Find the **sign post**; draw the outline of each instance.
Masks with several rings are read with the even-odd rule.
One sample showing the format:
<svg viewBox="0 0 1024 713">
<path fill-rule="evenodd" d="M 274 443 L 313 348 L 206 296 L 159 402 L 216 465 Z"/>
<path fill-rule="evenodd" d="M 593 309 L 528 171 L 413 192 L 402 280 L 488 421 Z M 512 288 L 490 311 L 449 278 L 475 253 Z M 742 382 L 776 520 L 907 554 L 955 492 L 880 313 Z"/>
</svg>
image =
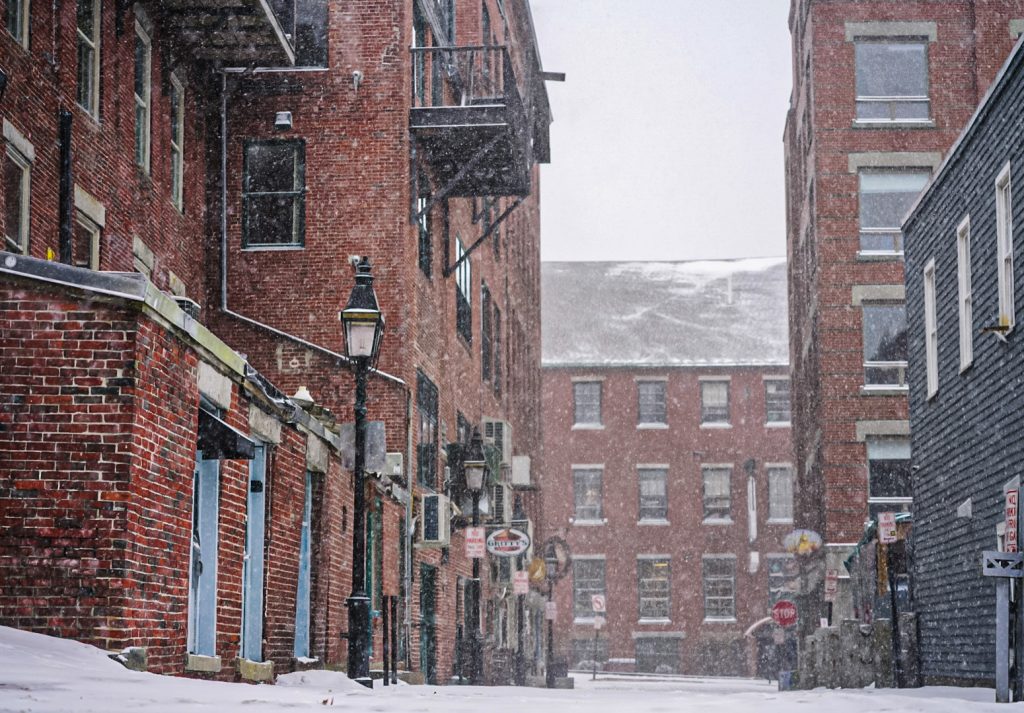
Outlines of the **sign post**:
<svg viewBox="0 0 1024 713">
<path fill-rule="evenodd" d="M 1004 552 L 1018 552 L 1018 509 L 1019 491 L 1015 488 L 1005 491 L 1005 502 L 1004 517 L 1005 521 L 1004 534 Z"/>
<path fill-rule="evenodd" d="M 604 594 L 591 594 L 592 609 L 594 613 L 594 639 L 592 655 L 592 661 L 593 667 L 592 676 L 592 680 L 596 680 L 597 666 L 598 633 L 605 621 L 603 614 L 606 612 L 606 600 Z"/>
<path fill-rule="evenodd" d="M 995 668 L 996 702 L 1009 702 L 1009 639 L 1010 625 L 1009 580 L 1013 578 L 1020 579 L 1024 574 L 1024 556 L 1020 553 L 1012 553 L 985 551 L 983 555 L 983 576 L 998 577 L 996 584 L 996 653 Z"/>
<path fill-rule="evenodd" d="M 486 554 L 485 539 L 485 528 L 481 526 L 475 526 L 465 528 L 465 554 L 468 559 L 480 559 L 484 558 Z"/>
</svg>

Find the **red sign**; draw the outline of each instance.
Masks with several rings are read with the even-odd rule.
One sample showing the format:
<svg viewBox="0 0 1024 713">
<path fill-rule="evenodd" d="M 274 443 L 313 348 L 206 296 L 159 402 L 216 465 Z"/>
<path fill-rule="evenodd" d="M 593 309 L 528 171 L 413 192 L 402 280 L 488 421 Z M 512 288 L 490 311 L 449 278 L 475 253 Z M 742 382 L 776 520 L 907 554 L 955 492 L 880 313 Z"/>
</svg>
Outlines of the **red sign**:
<svg viewBox="0 0 1024 713">
<path fill-rule="evenodd" d="M 797 608 L 793 602 L 786 600 L 780 600 L 772 607 L 771 614 L 772 618 L 777 625 L 784 627 L 795 625 L 797 621 Z"/>
<path fill-rule="evenodd" d="M 1019 491 L 1015 488 L 1011 488 L 1005 492 L 1006 501 L 1005 506 L 1005 517 L 1004 546 L 1003 551 L 1008 552 L 1018 552 L 1018 501 Z"/>
<path fill-rule="evenodd" d="M 529 592 L 529 573 L 525 570 L 518 570 L 513 575 L 513 593 L 517 595 L 526 594 Z"/>
<path fill-rule="evenodd" d="M 484 527 L 468 527 L 465 531 L 465 551 L 466 557 L 471 559 L 484 558 L 486 555 L 486 546 L 485 544 L 486 536 Z"/>
</svg>

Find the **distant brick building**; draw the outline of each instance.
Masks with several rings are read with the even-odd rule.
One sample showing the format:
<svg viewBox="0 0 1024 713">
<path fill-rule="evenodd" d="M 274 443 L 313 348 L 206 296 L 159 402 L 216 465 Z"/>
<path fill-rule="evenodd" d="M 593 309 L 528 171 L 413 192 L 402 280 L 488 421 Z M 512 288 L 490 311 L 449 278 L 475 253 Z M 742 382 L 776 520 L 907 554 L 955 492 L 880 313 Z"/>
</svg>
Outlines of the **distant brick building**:
<svg viewBox="0 0 1024 713">
<path fill-rule="evenodd" d="M 785 306 L 785 262 L 772 259 L 677 263 L 544 263 L 543 268 L 543 403 L 545 463 L 541 485 L 545 494 L 544 535 L 564 537 L 573 555 L 572 572 L 555 587 L 557 645 L 573 667 L 598 658 L 602 666 L 620 670 L 740 675 L 774 671 L 770 626 L 765 626 L 771 605 L 793 588 L 794 562 L 781 541 L 792 528 L 793 484 Z M 595 641 L 591 595 L 605 595 L 607 624 Z"/>
<path fill-rule="evenodd" d="M 285 671 L 305 661 L 344 662 L 351 547 L 351 486 L 344 424 L 352 419 L 352 385 L 337 315 L 352 288 L 352 256 L 369 255 L 387 328 L 382 356 L 369 388 L 369 419 L 383 423 L 385 433 L 368 491 L 368 582 L 378 614 L 386 595 L 398 595 L 402 666 L 440 683 L 466 673 L 468 562 L 458 526 L 467 520 L 458 454 L 475 427 L 484 430 L 494 478 L 484 498 L 484 519 L 494 525 L 528 517 L 539 506 L 529 480 L 539 461 L 539 220 L 537 163 L 548 160 L 549 109 L 527 1 L 334 2 L 120 3 L 87 0 L 54 6 L 10 0 L 0 36 L 0 68 L 8 79 L 3 105 L 4 317 L 9 319 L 0 366 L 4 386 L 0 622 L 77 637 L 110 647 L 148 646 L 153 670 L 264 677 L 268 661 Z M 483 639 L 489 678 L 511 680 L 517 651 L 534 672 L 539 598 L 526 603 L 523 645 L 516 638 L 517 601 L 503 595 L 511 567 L 498 561 L 485 564 Z M 79 506 L 52 507 L 54 491 L 88 492 Z M 439 514 L 437 532 L 423 531 L 425 501 Z M 304 410 L 289 396 L 307 386 L 314 402 Z M 381 659 L 381 618 L 374 617 L 374 660 Z M 93 528 L 93 510 L 109 514 L 110 526 Z M 449 525 L 446 497 L 464 512 Z M 146 548 L 155 548 L 167 561 L 146 559 Z M 123 485 L 107 489 L 109 468 Z"/>
<path fill-rule="evenodd" d="M 825 567 L 840 573 L 840 589 L 834 612 L 835 620 L 855 616 L 843 561 L 863 534 L 865 522 L 878 512 L 912 510 L 910 425 L 907 398 L 907 348 L 901 219 L 969 118 L 1022 28 L 1024 3 L 1012 1 L 891 2 L 794 0 L 791 6 L 794 86 L 785 132 L 791 354 L 793 377 L 793 419 L 798 491 L 797 524 L 821 532 L 826 546 Z M 820 585 L 801 600 L 802 625 L 807 632 L 826 614 Z"/>
</svg>

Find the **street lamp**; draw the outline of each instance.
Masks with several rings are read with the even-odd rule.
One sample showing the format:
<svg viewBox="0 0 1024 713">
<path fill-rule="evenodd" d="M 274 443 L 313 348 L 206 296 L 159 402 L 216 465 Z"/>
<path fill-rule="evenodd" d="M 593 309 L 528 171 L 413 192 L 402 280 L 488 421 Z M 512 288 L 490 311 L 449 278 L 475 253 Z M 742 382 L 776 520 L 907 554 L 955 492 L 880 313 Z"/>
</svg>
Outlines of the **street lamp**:
<svg viewBox="0 0 1024 713">
<path fill-rule="evenodd" d="M 473 527 L 478 527 L 480 520 L 480 510 L 479 506 L 486 468 L 482 440 L 478 429 L 474 429 L 469 448 L 463 461 L 463 469 L 466 487 L 471 493 L 473 502 L 472 521 Z M 470 682 L 475 685 L 479 685 L 482 670 L 480 634 L 480 611 L 481 599 L 480 558 L 473 558 L 472 564 L 473 596 L 471 600 L 470 621 L 471 628 L 470 637 L 471 654 L 470 659 Z"/>
<path fill-rule="evenodd" d="M 351 363 L 355 376 L 354 473 L 352 591 L 346 602 L 348 609 L 348 677 L 368 687 L 374 686 L 369 671 L 370 633 L 370 603 L 366 587 L 365 556 L 365 480 L 364 472 L 366 431 L 366 378 L 378 358 L 384 323 L 372 285 L 373 281 L 369 260 L 364 256 L 357 265 L 356 282 L 341 316 L 346 338 L 346 353 Z"/>
</svg>

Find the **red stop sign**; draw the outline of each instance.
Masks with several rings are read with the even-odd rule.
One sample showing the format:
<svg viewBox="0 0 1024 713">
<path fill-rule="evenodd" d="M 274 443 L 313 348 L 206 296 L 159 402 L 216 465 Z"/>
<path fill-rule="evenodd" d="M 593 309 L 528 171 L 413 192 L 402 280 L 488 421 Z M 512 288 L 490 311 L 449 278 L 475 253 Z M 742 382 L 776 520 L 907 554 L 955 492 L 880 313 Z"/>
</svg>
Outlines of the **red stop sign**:
<svg viewBox="0 0 1024 713">
<path fill-rule="evenodd" d="M 793 602 L 786 600 L 780 600 L 772 607 L 771 614 L 772 618 L 777 625 L 784 627 L 795 625 L 797 621 L 797 608 Z"/>
</svg>

